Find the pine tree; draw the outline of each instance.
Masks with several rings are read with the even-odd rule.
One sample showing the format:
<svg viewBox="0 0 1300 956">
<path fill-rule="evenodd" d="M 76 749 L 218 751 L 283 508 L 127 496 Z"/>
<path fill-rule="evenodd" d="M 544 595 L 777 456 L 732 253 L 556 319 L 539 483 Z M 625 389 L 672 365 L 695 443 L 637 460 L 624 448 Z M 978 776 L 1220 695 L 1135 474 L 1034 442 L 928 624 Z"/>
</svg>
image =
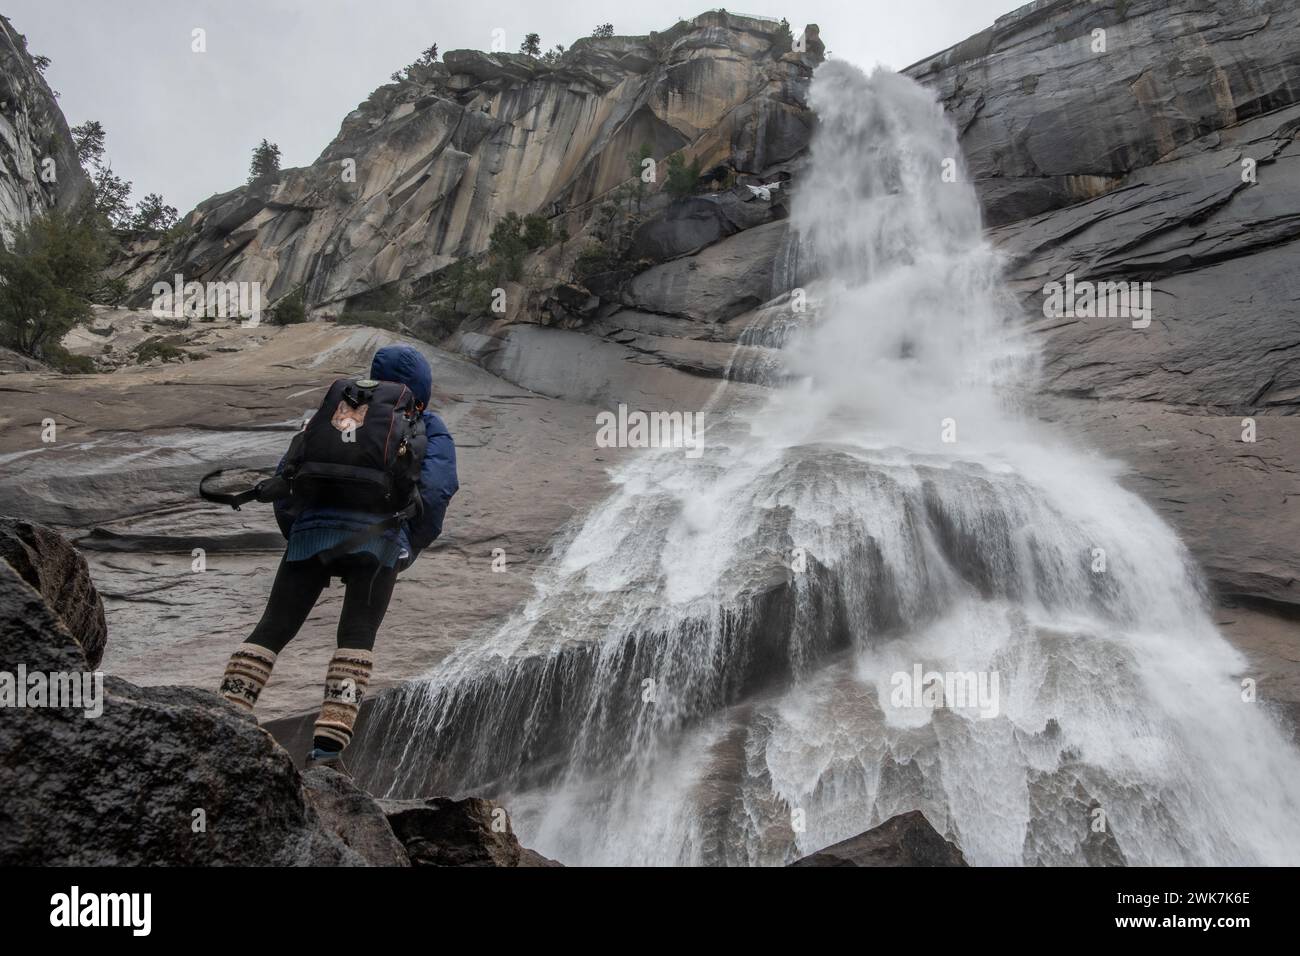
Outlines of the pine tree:
<svg viewBox="0 0 1300 956">
<path fill-rule="evenodd" d="M 278 146 L 264 138 L 254 150 L 250 167 L 249 182 L 251 183 L 263 177 L 272 176 L 279 172 L 281 152 Z"/>
</svg>

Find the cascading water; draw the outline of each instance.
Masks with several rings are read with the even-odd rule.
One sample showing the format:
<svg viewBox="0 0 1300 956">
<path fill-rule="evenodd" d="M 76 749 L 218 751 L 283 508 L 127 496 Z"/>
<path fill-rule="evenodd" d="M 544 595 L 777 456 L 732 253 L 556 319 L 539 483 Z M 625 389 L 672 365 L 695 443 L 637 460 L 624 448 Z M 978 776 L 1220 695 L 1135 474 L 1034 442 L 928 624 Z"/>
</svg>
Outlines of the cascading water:
<svg viewBox="0 0 1300 956">
<path fill-rule="evenodd" d="M 492 637 L 452 656 L 424 681 L 388 699 L 372 725 L 384 725 L 392 794 L 491 793 L 510 806 L 523 842 L 566 863 L 780 864 L 863 831 L 897 813 L 918 808 L 976 864 L 1300 863 L 1300 758 L 1284 734 L 1239 688 L 1245 661 L 1215 631 L 1186 550 L 1148 507 L 1119 487 L 1107 465 L 1069 447 L 1023 413 L 1035 360 L 1011 317 L 970 185 L 940 180 L 943 161 L 960 156 L 955 134 L 930 94 L 902 76 L 830 62 L 818 69 L 810 95 L 820 121 L 811 168 L 795 196 L 799 275 L 812 305 L 800 314 L 785 294 L 763 310 L 741 343 L 751 350 L 780 348 L 767 399 L 741 401 L 722 385 L 699 459 L 669 448 L 635 458 L 616 475 L 617 491 L 567 536 L 538 577 L 533 599 Z M 896 698 L 897 676 L 920 671 L 997 677 L 997 698 L 932 708 Z"/>
</svg>

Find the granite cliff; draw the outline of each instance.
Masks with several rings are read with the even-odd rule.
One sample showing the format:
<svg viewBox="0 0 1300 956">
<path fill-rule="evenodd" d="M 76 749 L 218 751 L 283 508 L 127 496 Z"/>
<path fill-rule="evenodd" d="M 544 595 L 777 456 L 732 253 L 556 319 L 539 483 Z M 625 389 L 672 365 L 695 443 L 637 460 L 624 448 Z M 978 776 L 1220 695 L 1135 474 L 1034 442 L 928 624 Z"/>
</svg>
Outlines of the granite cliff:
<svg viewBox="0 0 1300 956">
<path fill-rule="evenodd" d="M 133 304 L 148 304 L 152 281 L 180 272 L 191 280 L 260 281 L 270 301 L 301 287 L 312 312 L 331 315 L 393 283 L 407 288 L 462 258 L 485 251 L 493 225 L 508 213 L 541 214 L 576 238 L 589 226 L 600 204 L 630 178 L 628 155 L 647 145 L 660 164 L 679 151 L 708 170 L 724 164 L 731 172 L 771 175 L 805 148 L 812 120 L 800 92 L 821 54 L 814 27 L 804 53 L 791 52 L 789 34 L 776 22 L 715 11 L 647 36 L 579 39 L 555 64 L 521 54 L 450 50 L 441 62 L 413 68 L 404 79 L 380 88 L 344 119 L 338 134 L 315 162 L 213 197 L 185 216 L 186 235 L 178 241 L 155 240 L 136 246 L 118 267 L 137 292 Z"/>
<path fill-rule="evenodd" d="M 86 184 L 69 128 L 56 99 L 26 47 L 26 41 L 7 18 L 0 16 L 0 234 L 8 244 L 12 225 L 26 223 L 33 216 L 56 206 L 65 206 L 73 201 Z"/>
</svg>

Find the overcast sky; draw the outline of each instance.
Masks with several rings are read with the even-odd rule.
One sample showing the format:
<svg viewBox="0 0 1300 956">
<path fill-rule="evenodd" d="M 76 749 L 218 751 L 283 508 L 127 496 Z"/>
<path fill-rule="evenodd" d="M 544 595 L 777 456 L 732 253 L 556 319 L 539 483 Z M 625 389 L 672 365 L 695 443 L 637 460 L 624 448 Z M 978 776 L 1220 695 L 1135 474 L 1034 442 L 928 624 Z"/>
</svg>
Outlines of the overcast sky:
<svg viewBox="0 0 1300 956">
<path fill-rule="evenodd" d="M 53 59 L 46 75 L 71 126 L 96 118 L 107 130 L 107 154 L 115 171 L 135 185 L 134 199 L 158 191 L 183 214 L 210 195 L 244 182 L 253 148 L 264 136 L 281 146 L 283 166 L 309 165 L 336 133 L 344 116 L 434 41 L 442 52 L 459 48 L 489 49 L 494 28 L 505 29 L 509 49 L 515 50 L 526 32 L 539 32 L 545 48 L 586 35 L 599 23 L 610 21 L 618 34 L 644 34 L 708 9 L 703 3 L 667 7 L 659 3 L 600 0 L 276 0 L 7 0 L 3 11 L 28 39 L 28 50 Z M 867 67 L 880 63 L 899 69 L 963 40 L 1021 4 L 1016 0 L 802 0 L 798 3 L 743 0 L 747 13 L 787 18 L 795 29 L 815 21 L 831 54 Z M 207 52 L 192 53 L 192 30 L 206 30 Z"/>
</svg>

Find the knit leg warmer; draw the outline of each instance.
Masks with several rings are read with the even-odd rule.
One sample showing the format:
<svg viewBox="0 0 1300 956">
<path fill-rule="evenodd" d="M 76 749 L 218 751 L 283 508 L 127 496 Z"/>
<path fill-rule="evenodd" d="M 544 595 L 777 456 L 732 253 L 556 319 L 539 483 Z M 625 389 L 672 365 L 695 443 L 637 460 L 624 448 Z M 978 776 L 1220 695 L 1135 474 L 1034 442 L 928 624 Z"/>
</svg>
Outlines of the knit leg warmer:
<svg viewBox="0 0 1300 956">
<path fill-rule="evenodd" d="M 278 654 L 262 646 L 245 642 L 234 651 L 227 665 L 219 691 L 226 699 L 252 711 L 260 694 L 270 678 Z"/>
<path fill-rule="evenodd" d="M 372 673 L 373 661 L 371 652 L 363 649 L 338 648 L 332 657 L 327 672 L 323 702 L 320 714 L 314 726 L 314 735 L 318 746 L 328 743 L 340 750 L 346 747 L 351 739 L 358 712 Z"/>
</svg>

